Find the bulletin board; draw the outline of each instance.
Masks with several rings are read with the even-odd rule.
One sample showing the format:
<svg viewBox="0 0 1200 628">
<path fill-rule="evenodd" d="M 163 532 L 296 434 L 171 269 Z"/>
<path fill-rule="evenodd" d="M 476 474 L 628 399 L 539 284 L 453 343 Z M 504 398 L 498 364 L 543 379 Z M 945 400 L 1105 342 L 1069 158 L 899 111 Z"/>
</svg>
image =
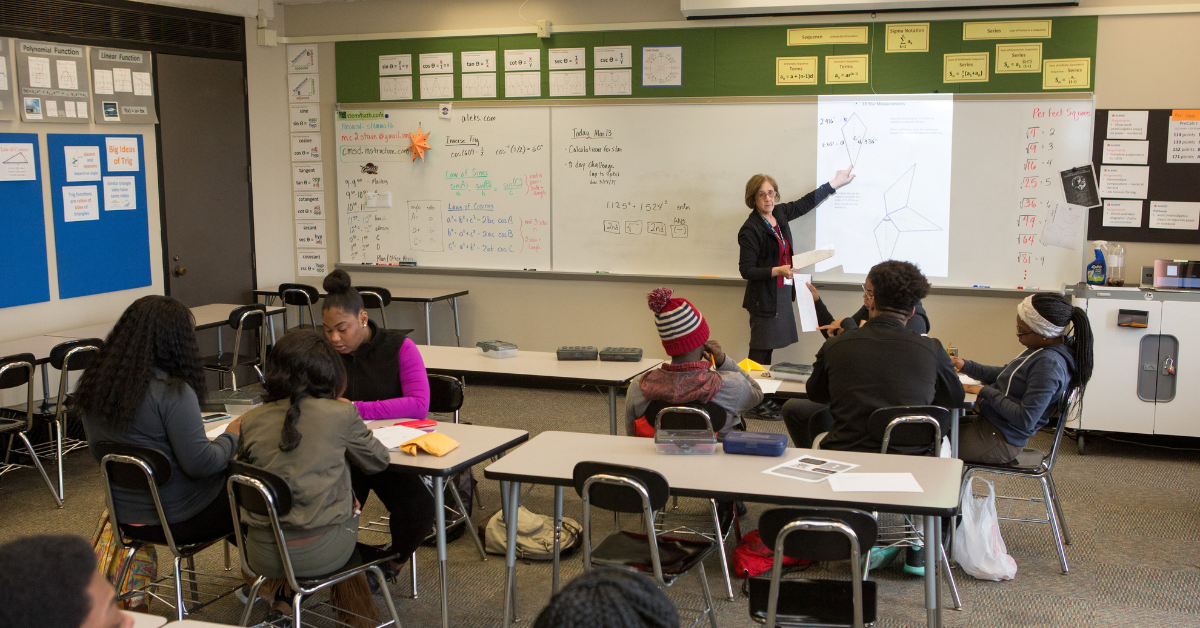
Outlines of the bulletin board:
<svg viewBox="0 0 1200 628">
<path fill-rule="evenodd" d="M 418 60 L 421 53 L 453 53 L 454 101 L 463 97 L 463 79 L 480 75 L 462 72 L 462 51 L 496 51 L 496 63 L 502 65 L 505 50 L 536 49 L 540 55 L 540 96 L 528 100 L 550 99 L 549 49 L 583 48 L 586 89 L 579 97 L 612 99 L 649 98 L 774 96 L 849 94 L 980 93 L 1043 93 L 1086 92 L 1094 89 L 1098 18 L 1087 16 L 1025 20 L 1003 24 L 1035 24 L 1037 34 L 1015 28 L 1007 39 L 975 35 L 972 27 L 987 20 L 941 20 L 908 24 L 912 20 L 898 19 L 844 25 L 725 27 L 561 33 L 542 40 L 534 35 L 477 36 L 337 42 L 336 47 L 336 77 L 338 102 L 359 104 L 380 102 L 380 55 L 410 54 L 412 63 L 413 101 L 420 101 Z M 632 78 L 630 94 L 614 96 L 596 94 L 594 47 L 630 46 Z M 641 80 L 643 47 L 680 47 L 682 79 L 678 86 L 645 86 Z M 789 45 L 789 31 L 844 28 L 861 29 L 860 43 L 833 43 Z M 867 81 L 843 84 L 832 83 L 827 75 L 829 57 L 866 55 Z M 778 77 L 779 59 L 814 58 L 812 84 L 782 84 Z M 1058 84 L 1042 71 L 1045 61 L 1077 61 L 1084 70 L 1071 85 Z M 947 77 L 954 59 L 975 59 L 984 76 Z M 922 35 L 916 45 L 901 50 L 895 48 L 899 38 L 888 34 L 903 26 L 915 26 Z M 1004 67 L 1013 48 L 1034 49 L 1029 68 Z M 512 100 L 505 92 L 504 67 L 495 71 L 497 99 Z"/>
<path fill-rule="evenodd" d="M 48 263 L 44 216 L 39 143 L 37 134 L 11 133 L 0 133 L 0 196 L 3 200 L 3 208 L 0 212 L 0 249 L 5 255 L 6 271 L 0 274 L 0 307 L 8 307 L 49 301 Z"/>
<path fill-rule="evenodd" d="M 151 275 L 145 171 L 145 155 L 142 135 L 74 134 L 47 134 L 58 273 L 59 297 L 63 299 L 149 286 L 152 282 Z M 98 156 L 98 162 L 92 163 L 93 156 Z"/>
<path fill-rule="evenodd" d="M 1088 240 L 1098 239 L 1118 241 L 1184 244 L 1200 244 L 1200 229 L 1175 229 L 1151 228 L 1151 205 L 1155 202 L 1200 202 L 1200 154 L 1196 137 L 1184 138 L 1191 150 L 1190 162 L 1168 162 L 1169 151 L 1176 146 L 1171 139 L 1171 122 L 1173 114 L 1184 110 L 1155 109 L 1147 111 L 1144 140 L 1149 142 L 1146 159 L 1128 161 L 1130 168 L 1148 167 L 1148 182 L 1145 199 L 1125 199 L 1140 201 L 1142 208 L 1140 225 L 1126 227 L 1104 226 L 1104 204 L 1089 211 Z M 1093 144 L 1093 164 L 1098 177 L 1105 162 L 1105 143 L 1108 139 L 1109 110 L 1096 110 Z M 1127 163 L 1113 161 L 1110 157 L 1108 163 Z"/>
</svg>

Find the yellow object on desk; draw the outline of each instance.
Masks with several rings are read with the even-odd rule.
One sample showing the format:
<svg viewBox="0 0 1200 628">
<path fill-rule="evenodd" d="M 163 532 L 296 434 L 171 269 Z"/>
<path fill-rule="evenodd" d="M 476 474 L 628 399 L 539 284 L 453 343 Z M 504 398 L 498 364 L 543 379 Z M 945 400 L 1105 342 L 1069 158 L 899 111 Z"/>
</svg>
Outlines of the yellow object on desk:
<svg viewBox="0 0 1200 628">
<path fill-rule="evenodd" d="M 760 371 L 768 371 L 768 369 L 754 361 L 747 358 L 738 363 L 738 365 L 742 370 L 747 372 Z"/>
<path fill-rule="evenodd" d="M 423 435 L 412 439 L 400 445 L 399 450 L 417 456 L 418 449 L 439 457 L 444 455 L 457 448 L 459 443 L 446 435 L 434 432 Z"/>
</svg>

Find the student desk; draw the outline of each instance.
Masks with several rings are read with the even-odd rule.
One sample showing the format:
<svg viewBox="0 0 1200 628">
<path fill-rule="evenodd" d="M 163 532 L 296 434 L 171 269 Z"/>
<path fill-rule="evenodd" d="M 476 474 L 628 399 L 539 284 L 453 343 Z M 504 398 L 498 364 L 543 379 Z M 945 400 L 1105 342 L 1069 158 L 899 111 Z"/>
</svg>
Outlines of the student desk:
<svg viewBox="0 0 1200 628">
<path fill-rule="evenodd" d="M 126 611 L 122 610 L 121 613 L 133 619 L 132 628 L 160 628 L 167 623 L 167 619 L 163 617 L 138 612 Z"/>
<path fill-rule="evenodd" d="M 841 452 L 819 452 L 789 448 L 782 457 L 727 455 L 720 451 L 714 455 L 658 455 L 651 439 L 551 431 L 542 433 L 484 471 L 484 477 L 508 483 L 509 512 L 515 512 L 521 482 L 555 486 L 555 568 L 553 582 L 557 591 L 559 538 L 563 486 L 573 486 L 572 473 L 577 462 L 594 461 L 642 467 L 664 474 L 674 495 L 798 506 L 842 507 L 922 516 L 929 539 L 925 546 L 925 597 L 928 625 L 939 627 L 941 608 L 937 571 L 940 564 L 936 552 L 942 550 L 940 517 L 953 517 L 958 513 L 963 463 L 956 459 Z M 924 491 L 920 493 L 835 493 L 826 482 L 812 483 L 761 473 L 767 469 L 806 453 L 860 465 L 849 473 L 911 472 Z M 515 585 L 515 526 L 508 529 L 506 564 L 505 627 L 509 626 Z"/>
<path fill-rule="evenodd" d="M 438 301 L 448 301 L 453 312 L 457 345 L 461 345 L 461 340 L 459 316 L 457 305 L 457 298 L 469 294 L 467 290 L 410 288 L 390 289 L 392 301 L 418 303 L 422 308 L 426 324 L 427 338 L 427 345 L 431 345 L 430 311 L 432 304 Z M 253 291 L 255 298 L 264 297 L 270 306 L 278 296 L 278 286 Z M 319 298 L 325 298 L 325 294 L 319 292 Z"/>
<path fill-rule="evenodd" d="M 432 477 L 436 512 L 436 528 L 437 550 L 440 571 L 442 627 L 448 628 L 448 589 L 444 493 L 446 479 L 490 457 L 503 455 L 508 450 L 528 440 L 528 431 L 463 424 L 439 421 L 437 431 L 459 442 L 458 447 L 444 456 L 437 457 L 423 453 L 415 456 L 399 451 L 390 451 L 389 471 L 422 475 Z M 389 426 L 397 423 L 396 419 L 365 422 L 372 429 Z M 206 431 L 231 422 L 231 418 L 205 424 Z"/>
<path fill-rule="evenodd" d="M 610 434 L 617 434 L 617 388 L 627 384 L 634 377 L 661 364 L 662 360 L 644 358 L 638 362 L 612 362 L 595 360 L 579 361 L 558 361 L 556 353 L 525 351 L 519 351 L 516 356 L 509 358 L 494 358 L 485 356 L 478 348 L 430 346 L 418 346 L 428 372 L 453 376 L 466 375 L 501 375 L 571 384 L 604 386 L 608 388 L 608 401 L 610 413 Z"/>
<path fill-rule="evenodd" d="M 231 311 L 242 306 L 237 304 L 211 304 L 189 308 L 195 320 L 197 331 L 220 327 L 228 323 Z M 47 335 L 63 338 L 104 338 L 116 323 L 109 322 L 100 324 L 52 333 Z M 268 318 L 285 313 L 286 307 L 266 307 L 266 313 Z M 274 334 L 274 329 L 272 324 L 272 334 Z"/>
</svg>

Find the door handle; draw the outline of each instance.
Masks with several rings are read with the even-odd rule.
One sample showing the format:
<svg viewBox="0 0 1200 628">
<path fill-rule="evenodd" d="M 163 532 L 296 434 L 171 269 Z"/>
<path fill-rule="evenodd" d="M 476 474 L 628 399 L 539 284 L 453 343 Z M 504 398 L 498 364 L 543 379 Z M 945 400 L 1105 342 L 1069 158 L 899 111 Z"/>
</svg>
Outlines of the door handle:
<svg viewBox="0 0 1200 628">
<path fill-rule="evenodd" d="M 181 277 L 187 274 L 187 270 L 185 267 L 179 266 L 178 265 L 173 269 L 173 274 L 177 277 Z"/>
<path fill-rule="evenodd" d="M 1163 362 L 1162 373 L 1164 375 L 1174 376 L 1176 373 L 1174 366 L 1174 362 L 1172 357 L 1168 356 Z"/>
</svg>

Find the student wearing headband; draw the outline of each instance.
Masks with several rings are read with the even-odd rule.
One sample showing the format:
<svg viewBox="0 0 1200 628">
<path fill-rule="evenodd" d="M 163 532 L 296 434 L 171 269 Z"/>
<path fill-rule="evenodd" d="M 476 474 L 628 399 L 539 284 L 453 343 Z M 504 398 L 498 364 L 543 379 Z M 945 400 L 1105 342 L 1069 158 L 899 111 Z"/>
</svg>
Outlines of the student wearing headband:
<svg viewBox="0 0 1200 628">
<path fill-rule="evenodd" d="M 991 464 L 1007 464 L 1014 460 L 1036 432 L 1047 424 L 1058 400 L 1074 386 L 1084 387 L 1091 376 L 1093 364 L 1091 328 L 1085 312 L 1056 293 L 1037 293 L 1026 298 L 1017 307 L 1017 339 L 1026 349 L 1006 366 L 988 366 L 955 357 L 951 358 L 956 369 L 982 382 L 984 386 L 964 385 L 966 392 L 977 394 L 979 415 L 965 421 L 960 431 L 959 454 L 964 461 Z"/>
</svg>

